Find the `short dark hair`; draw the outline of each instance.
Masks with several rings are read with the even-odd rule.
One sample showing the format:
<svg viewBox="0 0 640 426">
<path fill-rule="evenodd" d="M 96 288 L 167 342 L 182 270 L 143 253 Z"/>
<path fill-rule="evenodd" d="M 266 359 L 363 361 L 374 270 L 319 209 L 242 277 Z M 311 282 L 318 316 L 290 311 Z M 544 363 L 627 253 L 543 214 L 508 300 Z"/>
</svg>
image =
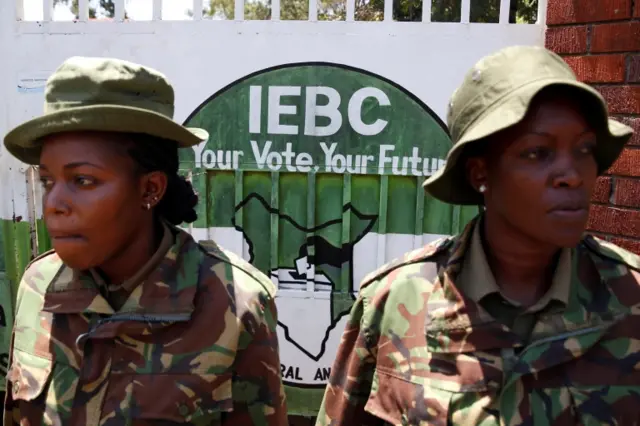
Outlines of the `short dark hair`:
<svg viewBox="0 0 640 426">
<path fill-rule="evenodd" d="M 198 197 L 190 182 L 178 173 L 179 165 L 177 142 L 144 134 L 131 134 L 130 138 L 133 142 L 128 152 L 143 173 L 158 171 L 164 172 L 167 177 L 167 186 L 165 194 L 155 207 L 155 213 L 172 224 L 191 223 L 197 220 L 197 214 L 195 208 L 198 202 Z"/>
</svg>

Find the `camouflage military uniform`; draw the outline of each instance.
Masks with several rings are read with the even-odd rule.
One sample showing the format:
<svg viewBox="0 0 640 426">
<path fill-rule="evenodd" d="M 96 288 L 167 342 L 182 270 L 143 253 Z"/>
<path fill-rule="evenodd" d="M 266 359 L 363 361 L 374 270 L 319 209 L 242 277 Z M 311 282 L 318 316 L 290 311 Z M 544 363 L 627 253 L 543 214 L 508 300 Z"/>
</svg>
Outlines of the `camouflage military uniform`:
<svg viewBox="0 0 640 426">
<path fill-rule="evenodd" d="M 247 263 L 211 243 L 198 244 L 185 232 L 172 227 L 172 241 L 164 255 L 148 273 L 143 285 L 133 286 L 118 310 L 104 298 L 96 276 L 88 272 L 78 273 L 66 268 L 54 252 L 49 252 L 33 262 L 26 271 L 19 289 L 3 425 L 153 425 L 157 424 L 214 425 L 282 425 L 287 423 L 284 392 L 280 379 L 274 296 L 275 288 L 271 281 Z"/>
<path fill-rule="evenodd" d="M 640 371 L 637 367 L 640 355 L 637 344 L 640 339 L 640 258 L 616 246 L 588 236 L 571 253 L 571 278 L 566 308 L 538 314 L 527 339 L 495 319 L 478 303 L 459 291 L 456 284 L 477 223 L 473 220 L 460 236 L 441 240 L 416 251 L 374 273 L 364 280 L 341 343 L 317 422 L 319 426 L 387 425 L 592 425 L 599 424 L 634 425 L 640 423 Z"/>
<path fill-rule="evenodd" d="M 561 250 L 550 289 L 538 302 L 525 309 L 502 296 L 486 260 L 477 230 L 482 222 L 477 219 L 469 223 L 461 235 L 439 241 L 408 254 L 365 279 L 342 338 L 317 421 L 317 426 L 386 425 L 551 425 L 640 424 L 640 378 L 638 342 L 640 338 L 640 258 L 616 246 L 588 236 L 575 248 Z M 480 59 L 468 73 L 449 101 L 447 123 L 453 141 L 445 165 L 422 184 L 429 195 L 448 204 L 477 205 L 484 203 L 483 189 L 473 186 L 467 176 L 465 150 L 490 136 L 522 121 L 536 95 L 551 86 L 569 88 L 593 104 L 589 119 L 599 137 L 594 155 L 600 175 L 612 165 L 633 133 L 631 128 L 608 117 L 605 100 L 596 90 L 578 81 L 572 70 L 560 57 L 539 46 L 512 46 Z"/>
</svg>

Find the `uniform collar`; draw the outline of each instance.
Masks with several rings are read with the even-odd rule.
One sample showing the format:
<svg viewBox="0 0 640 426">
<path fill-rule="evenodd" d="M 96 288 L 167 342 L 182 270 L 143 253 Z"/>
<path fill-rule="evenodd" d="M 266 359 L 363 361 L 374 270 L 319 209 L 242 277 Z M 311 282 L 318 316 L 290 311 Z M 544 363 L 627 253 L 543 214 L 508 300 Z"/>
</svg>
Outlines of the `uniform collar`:
<svg viewBox="0 0 640 426">
<path fill-rule="evenodd" d="M 171 235 L 175 235 L 174 241 L 166 251 L 162 245 L 166 242 L 164 238 L 160 248 L 154 257 L 133 277 L 124 284 L 129 285 L 137 284 L 117 314 L 172 315 L 190 314 L 194 309 L 194 298 L 197 290 L 198 274 L 202 257 L 202 253 L 197 244 L 189 234 L 168 224 L 167 229 Z M 104 297 L 100 294 L 99 285 L 90 272 L 78 273 L 67 267 L 62 265 L 47 288 L 43 310 L 54 313 L 88 313 L 115 314 L 114 310 Z M 164 255 L 157 254 L 164 250 Z"/>
<path fill-rule="evenodd" d="M 461 291 L 457 284 L 466 255 L 470 249 L 474 230 L 479 220 L 476 218 L 470 222 L 459 236 L 453 238 L 449 244 L 438 253 L 437 277 L 433 282 L 426 303 L 425 328 L 428 349 L 432 352 L 456 353 L 521 347 L 527 344 L 505 325 L 496 320 L 476 301 Z M 596 263 L 582 242 L 577 248 L 572 249 L 569 294 L 566 308 L 562 312 L 543 316 L 534 327 L 531 336 L 532 341 L 558 335 L 570 335 L 582 329 L 608 322 L 612 318 L 624 315 L 625 309 L 611 297 L 611 266 L 606 263 Z M 571 356 L 578 356 L 583 351 L 577 351 Z"/>
<path fill-rule="evenodd" d="M 175 242 L 175 237 L 168 224 L 163 221 L 161 223 L 163 236 L 159 247 L 149 260 L 140 268 L 136 274 L 126 280 L 122 283 L 117 283 L 107 284 L 100 273 L 93 268 L 88 271 L 73 271 L 77 275 L 85 273 L 89 273 L 94 282 L 99 286 L 105 287 L 110 291 L 124 290 L 130 293 L 149 276 L 154 269 L 161 263 Z"/>
<path fill-rule="evenodd" d="M 472 229 L 468 248 L 465 255 L 464 263 L 456 282 L 459 289 L 473 301 L 477 303 L 482 301 L 485 297 L 491 294 L 499 294 L 512 305 L 519 307 L 518 303 L 502 295 L 500 289 L 490 268 L 482 243 L 481 237 L 482 217 Z M 571 283 L 572 257 L 572 249 L 566 248 L 561 250 L 550 288 L 536 303 L 529 307 L 526 311 L 535 312 L 544 309 L 552 300 L 560 303 L 564 306 L 568 305 Z"/>
</svg>

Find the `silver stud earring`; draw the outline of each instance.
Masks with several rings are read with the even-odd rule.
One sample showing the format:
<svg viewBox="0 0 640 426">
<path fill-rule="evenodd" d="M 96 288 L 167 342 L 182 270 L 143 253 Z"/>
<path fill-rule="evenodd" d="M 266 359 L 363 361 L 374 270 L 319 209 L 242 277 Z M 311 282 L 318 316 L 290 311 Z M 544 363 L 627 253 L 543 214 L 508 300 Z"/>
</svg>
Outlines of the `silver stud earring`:
<svg viewBox="0 0 640 426">
<path fill-rule="evenodd" d="M 486 185 L 485 184 L 481 184 L 478 190 L 479 190 L 480 193 L 485 193 L 487 189 Z"/>
<path fill-rule="evenodd" d="M 151 205 L 148 201 L 145 206 L 146 208 L 146 210 L 150 210 L 151 206 Z"/>
</svg>

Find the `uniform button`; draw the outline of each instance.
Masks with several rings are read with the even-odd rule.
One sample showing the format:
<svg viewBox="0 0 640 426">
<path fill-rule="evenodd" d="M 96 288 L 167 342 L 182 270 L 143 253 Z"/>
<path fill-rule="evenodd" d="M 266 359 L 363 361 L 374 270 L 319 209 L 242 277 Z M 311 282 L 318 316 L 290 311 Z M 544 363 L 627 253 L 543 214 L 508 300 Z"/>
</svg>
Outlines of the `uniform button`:
<svg viewBox="0 0 640 426">
<path fill-rule="evenodd" d="M 179 406 L 179 414 L 185 417 L 189 415 L 190 413 L 189 407 L 187 407 L 187 406 L 183 404 Z"/>
</svg>

